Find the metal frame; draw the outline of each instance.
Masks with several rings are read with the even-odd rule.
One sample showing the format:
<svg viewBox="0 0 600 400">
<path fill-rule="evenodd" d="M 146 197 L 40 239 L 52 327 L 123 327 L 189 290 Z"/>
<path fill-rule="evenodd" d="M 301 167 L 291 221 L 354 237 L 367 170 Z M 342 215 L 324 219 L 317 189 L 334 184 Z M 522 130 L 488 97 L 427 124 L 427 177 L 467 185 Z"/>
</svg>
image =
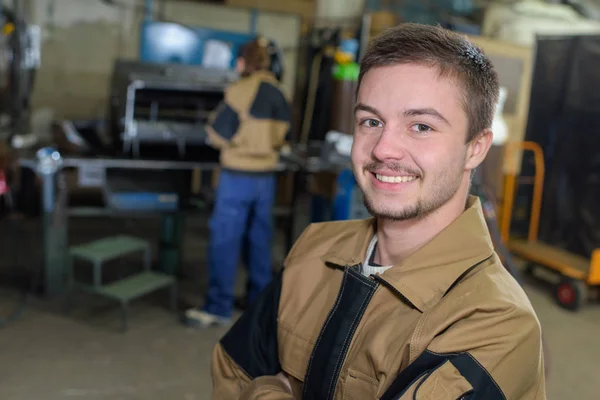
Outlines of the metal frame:
<svg viewBox="0 0 600 400">
<path fill-rule="evenodd" d="M 223 86 L 217 82 L 203 81 L 205 82 L 181 81 L 161 78 L 160 80 L 144 79 L 134 75 L 132 81 L 128 84 L 126 92 L 125 111 L 125 116 L 123 124 L 124 130 L 121 135 L 123 142 L 123 150 L 125 154 L 132 152 L 134 158 L 140 158 L 140 138 L 138 124 L 135 118 L 135 111 L 136 91 L 143 89 L 153 89 L 168 90 L 184 92 L 205 91 L 203 92 L 219 91 L 223 91 Z M 176 142 L 180 156 L 184 155 L 186 143 L 200 144 L 204 142 L 205 135 L 201 132 L 194 132 L 193 137 L 182 135 L 178 135 L 170 129 L 166 128 L 162 136 L 176 137 Z"/>
</svg>

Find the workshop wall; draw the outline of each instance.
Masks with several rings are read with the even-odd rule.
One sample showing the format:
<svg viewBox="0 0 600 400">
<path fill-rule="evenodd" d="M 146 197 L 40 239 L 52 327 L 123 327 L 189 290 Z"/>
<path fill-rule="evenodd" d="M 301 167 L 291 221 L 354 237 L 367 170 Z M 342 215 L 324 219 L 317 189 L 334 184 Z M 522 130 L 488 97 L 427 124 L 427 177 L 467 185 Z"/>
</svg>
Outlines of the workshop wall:
<svg viewBox="0 0 600 400">
<path fill-rule="evenodd" d="M 365 5 L 365 0 L 318 0 L 316 3 L 316 17 L 322 19 L 327 19 L 340 21 L 346 19 L 357 19 L 362 17 Z"/>
<path fill-rule="evenodd" d="M 39 25 L 42 31 L 42 64 L 37 75 L 32 101 L 33 110 L 44 108 L 53 109 L 55 118 L 96 118 L 102 116 L 105 110 L 109 84 L 109 78 L 114 60 L 118 57 L 137 57 L 138 27 L 143 15 L 142 10 L 134 8 L 136 0 L 121 0 L 122 7 L 112 7 L 97 1 L 83 0 L 40 0 L 35 3 L 31 18 L 33 23 Z"/>
<path fill-rule="evenodd" d="M 31 22 L 40 26 L 42 30 L 42 65 L 38 73 L 32 100 L 33 111 L 45 110 L 44 115 L 51 115 L 56 119 L 73 119 L 102 118 L 106 110 L 109 82 L 114 60 L 118 58 L 137 58 L 138 54 L 140 24 L 144 16 L 143 2 L 136 0 L 117 0 L 113 6 L 97 0 L 36 0 L 32 6 Z M 249 9 L 227 7 L 190 2 L 156 2 L 156 11 L 161 19 L 193 25 L 233 31 L 249 32 L 251 20 Z M 276 38 L 284 48 L 286 67 L 284 89 L 289 96 L 293 95 L 297 59 L 300 24 L 300 18 L 294 15 L 261 12 L 257 22 L 257 29 L 259 33 Z"/>
</svg>

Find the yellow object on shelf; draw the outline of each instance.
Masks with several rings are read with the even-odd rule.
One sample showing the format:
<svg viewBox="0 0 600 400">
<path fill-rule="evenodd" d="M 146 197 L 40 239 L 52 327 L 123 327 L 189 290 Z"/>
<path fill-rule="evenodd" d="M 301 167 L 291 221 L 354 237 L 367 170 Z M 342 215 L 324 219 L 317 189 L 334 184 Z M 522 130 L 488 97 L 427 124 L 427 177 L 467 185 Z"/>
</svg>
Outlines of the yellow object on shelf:
<svg viewBox="0 0 600 400">
<path fill-rule="evenodd" d="M 14 30 L 15 28 L 14 24 L 10 23 L 8 23 L 3 26 L 3 34 L 6 36 L 10 35 Z"/>
<path fill-rule="evenodd" d="M 347 64 L 353 61 L 354 59 L 353 55 L 340 51 L 336 51 L 335 55 L 334 56 L 334 61 L 338 64 Z"/>
</svg>

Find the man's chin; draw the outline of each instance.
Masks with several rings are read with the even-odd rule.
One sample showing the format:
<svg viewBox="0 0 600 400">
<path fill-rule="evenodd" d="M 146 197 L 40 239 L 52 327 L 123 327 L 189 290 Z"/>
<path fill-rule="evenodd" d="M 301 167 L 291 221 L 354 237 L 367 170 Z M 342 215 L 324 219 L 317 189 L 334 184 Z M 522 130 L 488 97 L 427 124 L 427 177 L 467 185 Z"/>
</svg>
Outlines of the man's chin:
<svg viewBox="0 0 600 400">
<path fill-rule="evenodd" d="M 364 204 L 370 214 L 377 218 L 398 221 L 404 221 L 419 218 L 421 213 L 418 204 L 407 204 L 400 206 L 397 204 L 387 204 L 383 202 L 377 203 L 364 198 Z"/>
</svg>

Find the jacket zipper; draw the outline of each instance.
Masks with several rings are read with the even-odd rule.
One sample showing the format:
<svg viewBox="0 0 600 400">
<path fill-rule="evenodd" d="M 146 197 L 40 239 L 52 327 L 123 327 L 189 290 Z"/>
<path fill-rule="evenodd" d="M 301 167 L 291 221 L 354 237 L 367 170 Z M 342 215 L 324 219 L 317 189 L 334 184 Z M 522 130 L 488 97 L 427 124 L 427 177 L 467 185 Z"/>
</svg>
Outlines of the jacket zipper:
<svg viewBox="0 0 600 400">
<path fill-rule="evenodd" d="M 368 278 L 362 275 L 362 263 L 344 265 L 331 262 L 326 262 L 327 266 L 342 270 L 349 275 L 368 285 L 373 292 L 369 295 L 369 300 L 379 285 L 376 283 L 372 283 L 372 278 Z M 350 342 L 347 342 L 338 356 L 338 363 L 334 371 L 333 382 L 338 382 L 342 367 L 346 363 L 346 358 L 350 349 Z M 320 339 L 328 324 L 333 311 L 335 310 L 335 305 L 334 307 L 327 316 L 326 322 L 322 327 L 315 345 L 315 349 L 319 344 Z M 331 388 L 330 386 L 327 398 L 333 398 L 336 391 Z M 359 322 L 364 316 L 364 308 L 360 314 L 360 318 L 354 320 L 353 324 Z M 352 331 L 352 336 L 356 335 L 356 329 L 358 326 L 357 324 Z M 304 389 L 304 396 L 306 396 L 307 385 Z M 343 290 L 344 289 L 340 289 L 340 294 L 338 294 L 338 299 Z M 351 336 L 347 335 L 346 340 Z M 311 368 L 310 361 L 309 363 L 309 369 Z M 311 360 L 314 354 L 311 356 Z"/>
<path fill-rule="evenodd" d="M 359 264 L 350 265 L 348 264 L 344 267 L 348 268 L 353 269 L 358 272 L 362 272 L 362 263 L 357 263 Z"/>
<path fill-rule="evenodd" d="M 362 268 L 362 263 L 352 264 L 354 265 L 349 264 L 345 264 L 345 265 L 334 263 L 328 261 L 324 264 L 330 267 L 342 270 L 347 269 L 345 268 L 353 269 L 356 271 L 360 272 Z"/>
</svg>

